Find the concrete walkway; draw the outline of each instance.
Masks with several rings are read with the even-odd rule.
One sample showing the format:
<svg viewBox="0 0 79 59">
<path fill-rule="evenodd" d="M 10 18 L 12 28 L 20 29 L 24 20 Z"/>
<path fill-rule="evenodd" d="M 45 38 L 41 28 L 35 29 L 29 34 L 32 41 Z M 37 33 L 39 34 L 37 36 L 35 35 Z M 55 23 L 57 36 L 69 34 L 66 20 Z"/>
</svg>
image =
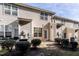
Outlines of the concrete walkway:
<svg viewBox="0 0 79 59">
<path fill-rule="evenodd" d="M 40 46 L 38 47 L 42 48 L 46 48 L 51 47 L 49 48 L 57 49 L 57 48 L 54 44 L 56 43 L 54 42 L 42 42 Z"/>
</svg>

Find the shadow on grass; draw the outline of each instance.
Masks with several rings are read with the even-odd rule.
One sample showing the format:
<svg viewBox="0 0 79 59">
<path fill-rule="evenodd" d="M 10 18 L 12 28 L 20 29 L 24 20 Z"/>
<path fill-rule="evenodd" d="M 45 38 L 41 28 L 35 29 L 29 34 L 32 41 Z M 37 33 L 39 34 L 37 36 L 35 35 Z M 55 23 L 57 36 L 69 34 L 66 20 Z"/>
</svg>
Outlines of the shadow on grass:
<svg viewBox="0 0 79 59">
<path fill-rule="evenodd" d="M 35 49 L 31 48 L 23 54 L 22 53 L 22 52 L 14 50 L 10 52 L 8 52 L 2 55 L 3 56 L 61 56 L 62 54 L 60 51 L 56 50 L 50 50 L 46 48 L 39 48 Z"/>
<path fill-rule="evenodd" d="M 50 48 L 51 45 L 52 46 L 52 44 L 50 45 L 48 45 L 50 47 L 43 48 L 35 48 L 37 49 L 31 48 L 26 51 L 27 52 L 22 53 L 22 52 L 17 50 L 13 50 L 10 52 L 8 52 L 2 55 L 3 56 L 79 56 L 79 48 L 76 50 L 72 50 L 69 48 L 61 48 L 61 46 L 60 45 L 56 45 L 55 43 L 55 45 L 53 44 L 57 49 L 53 49 L 55 48 L 53 47 Z"/>
</svg>

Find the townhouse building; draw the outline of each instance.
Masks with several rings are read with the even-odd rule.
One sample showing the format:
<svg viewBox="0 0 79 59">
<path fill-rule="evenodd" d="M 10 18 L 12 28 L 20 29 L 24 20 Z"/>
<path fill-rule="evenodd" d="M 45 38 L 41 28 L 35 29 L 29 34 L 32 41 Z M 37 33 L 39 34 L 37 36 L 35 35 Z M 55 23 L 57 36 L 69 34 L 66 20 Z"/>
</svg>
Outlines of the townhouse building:
<svg viewBox="0 0 79 59">
<path fill-rule="evenodd" d="M 55 16 L 52 18 L 52 25 L 53 27 L 52 27 L 53 32 L 54 33 L 53 36 L 55 38 L 59 37 L 59 38 L 67 38 L 67 39 L 70 39 L 72 37 L 76 38 L 77 40 L 79 40 L 79 22 L 74 20 L 76 20 L 68 19 L 69 18 L 61 17 L 61 16 Z M 54 26 L 53 25 L 54 25 Z M 54 29 L 53 29 L 54 28 Z"/>
<path fill-rule="evenodd" d="M 17 4 L 13 3 L 1 3 L 0 6 L 0 35 L 1 39 L 3 37 L 13 37 L 11 38 L 16 37 L 22 38 L 23 35 L 23 38 L 29 39 L 30 40 L 36 38 L 38 38 L 44 40 L 45 39 L 46 40 L 50 40 L 50 24 L 52 16 L 53 14 L 54 16 L 55 12 L 53 12 L 46 10 L 34 7 L 24 4 L 22 4 L 18 3 L 20 4 L 15 3 Z"/>
<path fill-rule="evenodd" d="M 56 13 L 51 11 L 38 8 L 24 4 L 20 3 L 0 3 L 0 39 L 2 39 L 2 37 L 9 37 L 13 38 L 15 37 L 20 38 L 24 38 L 30 40 L 37 38 L 35 39 L 41 39 L 43 41 L 55 41 L 53 40 L 57 37 L 64 38 L 68 38 L 68 39 L 73 36 L 77 37 L 79 40 L 79 29 L 78 31 L 79 27 L 79 22 L 77 21 L 76 21 L 62 17 L 58 16 L 57 16 L 54 14 Z"/>
</svg>

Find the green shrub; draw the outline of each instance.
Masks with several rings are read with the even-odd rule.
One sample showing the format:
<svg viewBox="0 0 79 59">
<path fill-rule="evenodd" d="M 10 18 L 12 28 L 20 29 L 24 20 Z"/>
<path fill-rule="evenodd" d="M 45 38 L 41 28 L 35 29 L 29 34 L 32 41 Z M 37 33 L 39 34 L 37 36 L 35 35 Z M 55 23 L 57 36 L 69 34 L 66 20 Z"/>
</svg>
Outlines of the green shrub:
<svg viewBox="0 0 79 59">
<path fill-rule="evenodd" d="M 11 51 L 15 43 L 15 41 L 10 39 L 6 40 L 5 41 L 1 43 L 2 48 L 5 49 L 7 48 L 10 52 Z"/>
<path fill-rule="evenodd" d="M 67 48 L 69 44 L 69 40 L 67 39 L 62 39 L 61 44 L 61 45 L 63 48 Z"/>
<path fill-rule="evenodd" d="M 77 49 L 78 43 L 74 41 L 75 42 L 70 42 L 71 48 L 72 49 Z"/>
<path fill-rule="evenodd" d="M 31 45 L 32 43 L 33 47 L 37 48 L 35 47 L 38 46 L 41 44 L 41 40 L 39 39 L 34 39 L 31 41 Z"/>
<path fill-rule="evenodd" d="M 70 42 L 74 42 L 75 40 L 74 36 L 73 38 L 72 36 L 70 39 Z"/>
<path fill-rule="evenodd" d="M 20 42 L 16 42 L 15 46 L 16 50 L 18 50 L 22 52 L 27 50 L 28 49 L 29 49 L 31 44 L 27 41 L 18 41 Z"/>
<path fill-rule="evenodd" d="M 19 37 L 15 37 L 12 39 L 17 40 L 19 39 Z"/>
<path fill-rule="evenodd" d="M 61 40 L 63 39 L 60 38 L 55 38 L 55 42 L 58 44 L 61 44 Z"/>
<path fill-rule="evenodd" d="M 21 39 L 18 41 L 27 41 L 29 39 Z"/>
</svg>

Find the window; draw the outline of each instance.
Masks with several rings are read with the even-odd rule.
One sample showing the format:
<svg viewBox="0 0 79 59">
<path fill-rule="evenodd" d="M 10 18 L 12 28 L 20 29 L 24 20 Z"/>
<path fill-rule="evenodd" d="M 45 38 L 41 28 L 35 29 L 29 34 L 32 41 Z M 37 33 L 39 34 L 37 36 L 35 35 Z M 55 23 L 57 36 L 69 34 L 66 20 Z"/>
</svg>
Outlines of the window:
<svg viewBox="0 0 79 59">
<path fill-rule="evenodd" d="M 41 12 L 40 18 L 43 19 L 44 19 L 44 13 Z"/>
<path fill-rule="evenodd" d="M 12 30 L 12 26 L 10 25 L 6 25 L 5 28 L 6 33 L 7 32 L 11 32 Z"/>
<path fill-rule="evenodd" d="M 74 28 L 78 28 L 78 24 L 76 23 L 74 23 Z"/>
<path fill-rule="evenodd" d="M 4 30 L 4 25 L 0 25 L 0 32 L 3 32 Z"/>
<path fill-rule="evenodd" d="M 12 33 L 12 25 L 6 25 L 5 28 L 5 37 L 11 37 Z"/>
<path fill-rule="evenodd" d="M 45 13 L 45 20 L 48 20 L 48 15 L 49 14 Z"/>
<path fill-rule="evenodd" d="M 47 20 L 48 20 L 48 14 L 46 13 L 41 12 L 40 17 L 40 19 Z"/>
<path fill-rule="evenodd" d="M 17 7 L 11 4 L 5 3 L 4 6 L 4 10 L 5 14 L 17 16 L 17 9 L 18 11 Z"/>
<path fill-rule="evenodd" d="M 44 38 L 47 38 L 47 30 L 44 30 Z"/>
<path fill-rule="evenodd" d="M 41 37 L 42 35 L 42 28 L 36 28 L 35 26 L 34 31 L 34 37 Z"/>
<path fill-rule="evenodd" d="M 0 38 L 1 40 L 4 35 L 4 25 L 0 25 Z"/>
<path fill-rule="evenodd" d="M 18 16 L 17 15 L 17 7 L 13 6 L 12 7 L 12 15 Z"/>
<path fill-rule="evenodd" d="M 4 4 L 4 10 L 5 14 L 9 14 L 10 15 L 11 14 L 10 10 L 11 8 L 9 4 Z"/>
<path fill-rule="evenodd" d="M 18 29 L 15 28 L 14 31 L 14 37 L 18 37 Z"/>
</svg>

